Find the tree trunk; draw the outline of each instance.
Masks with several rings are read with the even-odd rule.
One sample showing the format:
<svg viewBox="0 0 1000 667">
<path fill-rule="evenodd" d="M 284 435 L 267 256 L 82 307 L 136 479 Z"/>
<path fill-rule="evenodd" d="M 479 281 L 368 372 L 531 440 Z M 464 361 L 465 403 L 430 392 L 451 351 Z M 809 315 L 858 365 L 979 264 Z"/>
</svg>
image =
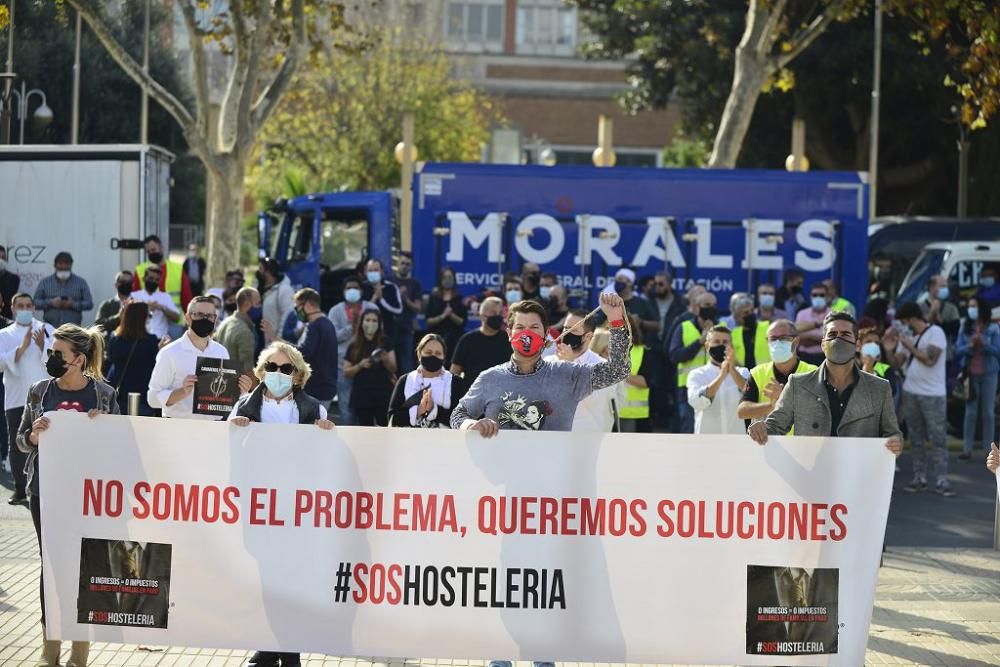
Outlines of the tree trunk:
<svg viewBox="0 0 1000 667">
<path fill-rule="evenodd" d="M 737 48 L 735 54 L 735 66 L 733 83 L 720 122 L 708 166 L 716 168 L 734 168 L 738 157 L 763 85 L 769 75 L 770 65 L 766 56 L 762 57 L 742 42 Z"/>
<path fill-rule="evenodd" d="M 207 284 L 214 285 L 221 284 L 227 270 L 241 267 L 240 252 L 242 229 L 242 210 L 244 191 L 245 164 L 231 156 L 218 156 L 218 170 L 207 170 L 207 180 L 208 216 L 206 229 L 207 251 Z"/>
</svg>

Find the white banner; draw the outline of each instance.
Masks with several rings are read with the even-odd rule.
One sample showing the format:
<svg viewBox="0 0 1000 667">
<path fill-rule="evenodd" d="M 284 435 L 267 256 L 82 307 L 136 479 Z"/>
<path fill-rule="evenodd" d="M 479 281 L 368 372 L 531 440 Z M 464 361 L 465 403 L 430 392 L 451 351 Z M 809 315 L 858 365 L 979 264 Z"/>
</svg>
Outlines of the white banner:
<svg viewBox="0 0 1000 667">
<path fill-rule="evenodd" d="M 839 665 L 863 665 L 893 476 L 893 456 L 875 439 L 774 438 L 762 448 L 745 437 L 501 432 L 493 441 L 466 432 L 254 424 L 244 428 L 224 423 L 55 413 L 40 445 L 45 587 L 50 632 L 54 637 L 143 644 L 316 652 L 336 655 L 654 663 L 775 665 Z"/>
</svg>

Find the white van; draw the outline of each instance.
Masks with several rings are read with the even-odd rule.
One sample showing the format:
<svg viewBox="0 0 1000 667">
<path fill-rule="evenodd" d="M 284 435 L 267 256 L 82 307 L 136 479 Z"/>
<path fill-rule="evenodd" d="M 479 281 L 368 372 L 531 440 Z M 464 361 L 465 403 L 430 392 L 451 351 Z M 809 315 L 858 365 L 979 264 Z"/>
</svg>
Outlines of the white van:
<svg viewBox="0 0 1000 667">
<path fill-rule="evenodd" d="M 936 275 L 947 275 L 953 295 L 957 298 L 964 300 L 975 294 L 980 284 L 980 275 L 984 267 L 991 264 L 1000 266 L 1000 226 L 998 226 L 997 241 L 944 242 L 927 244 L 907 274 L 896 297 L 896 304 L 912 301 L 918 301 L 925 296 L 929 278 Z"/>
</svg>

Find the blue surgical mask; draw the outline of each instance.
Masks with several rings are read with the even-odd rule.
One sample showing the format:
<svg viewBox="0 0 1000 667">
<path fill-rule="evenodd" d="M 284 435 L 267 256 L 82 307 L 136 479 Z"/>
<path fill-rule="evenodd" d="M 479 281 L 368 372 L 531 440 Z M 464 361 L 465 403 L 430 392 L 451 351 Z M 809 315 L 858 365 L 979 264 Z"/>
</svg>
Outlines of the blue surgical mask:
<svg viewBox="0 0 1000 667">
<path fill-rule="evenodd" d="M 356 288 L 347 288 L 344 292 L 345 300 L 350 303 L 356 303 L 360 301 L 361 297 L 361 293 L 360 289 Z"/>
<path fill-rule="evenodd" d="M 948 287 L 944 286 L 937 289 L 936 295 L 938 299 L 943 301 L 948 299 L 950 295 L 950 291 Z"/>
<path fill-rule="evenodd" d="M 522 296 L 521 292 L 517 290 L 508 290 L 505 295 L 508 304 L 512 304 L 521 300 Z"/>
<path fill-rule="evenodd" d="M 278 371 L 272 372 L 265 372 L 264 383 L 272 395 L 279 398 L 284 396 L 290 392 L 292 388 L 292 377 Z"/>
<path fill-rule="evenodd" d="M 775 294 L 761 294 L 759 300 L 760 306 L 766 308 L 770 308 L 774 306 L 775 302 Z"/>
<path fill-rule="evenodd" d="M 979 316 L 979 309 L 976 307 L 969 307 L 967 310 L 968 319 L 974 321 L 978 320 Z"/>
<path fill-rule="evenodd" d="M 33 311 L 24 310 L 20 310 L 15 312 L 15 319 L 16 323 L 22 326 L 26 326 L 32 323 L 34 316 Z"/>
<path fill-rule="evenodd" d="M 380 271 L 367 271 L 366 275 L 368 282 L 374 284 L 381 282 L 382 277 Z"/>
<path fill-rule="evenodd" d="M 990 288 L 994 287 L 996 282 L 995 278 L 991 276 L 987 276 L 982 278 L 982 286 L 986 288 Z"/>
<path fill-rule="evenodd" d="M 866 356 L 874 358 L 880 358 L 880 347 L 878 343 L 874 342 L 869 342 L 862 345 L 861 352 L 862 356 Z"/>
<path fill-rule="evenodd" d="M 768 342 L 769 350 L 772 361 L 776 363 L 784 363 L 790 360 L 794 354 L 792 341 L 777 340 Z"/>
<path fill-rule="evenodd" d="M 550 286 L 541 286 L 539 289 L 539 293 L 540 297 L 544 299 L 548 299 L 551 295 L 552 287 Z"/>
<path fill-rule="evenodd" d="M 811 298 L 811 304 L 813 309 L 817 310 L 821 310 L 826 309 L 827 305 L 826 298 L 818 296 Z"/>
</svg>

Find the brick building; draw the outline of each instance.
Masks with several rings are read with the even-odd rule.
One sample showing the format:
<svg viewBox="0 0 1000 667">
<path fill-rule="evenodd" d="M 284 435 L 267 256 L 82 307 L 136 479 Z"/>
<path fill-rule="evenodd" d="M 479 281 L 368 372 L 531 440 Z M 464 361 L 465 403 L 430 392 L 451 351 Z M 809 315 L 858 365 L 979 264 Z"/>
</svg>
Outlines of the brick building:
<svg viewBox="0 0 1000 667">
<path fill-rule="evenodd" d="M 614 142 L 618 166 L 659 166 L 663 147 L 671 140 L 680 115 L 676 108 L 630 116 L 624 114 L 613 97 L 626 88 L 625 62 L 584 60 L 579 48 L 588 38 L 580 22 L 577 9 L 558 0 L 403 0 L 400 6 L 406 23 L 443 42 L 454 60 L 457 75 L 486 91 L 519 135 L 526 158 L 535 162 L 543 149 L 552 148 L 559 164 L 591 164 L 591 155 L 597 143 L 598 117 L 603 114 L 614 118 Z"/>
</svg>

